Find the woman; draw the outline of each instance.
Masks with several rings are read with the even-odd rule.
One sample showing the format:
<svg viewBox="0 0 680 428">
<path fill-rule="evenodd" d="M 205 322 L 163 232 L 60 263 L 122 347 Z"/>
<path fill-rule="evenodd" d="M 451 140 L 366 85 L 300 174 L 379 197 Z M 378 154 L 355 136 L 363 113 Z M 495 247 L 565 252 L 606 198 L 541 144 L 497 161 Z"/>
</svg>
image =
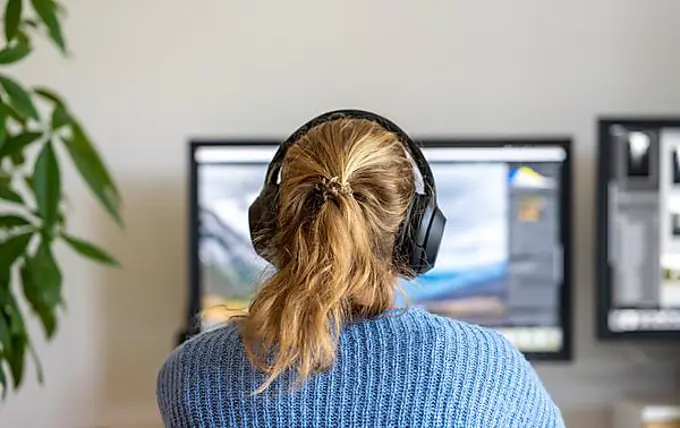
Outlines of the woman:
<svg viewBox="0 0 680 428">
<path fill-rule="evenodd" d="M 498 333 L 416 309 L 395 309 L 393 305 L 399 276 L 409 278 L 427 269 L 402 250 L 419 233 L 407 230 L 414 215 L 413 200 L 418 196 L 407 136 L 389 121 L 369 113 L 347 112 L 322 116 L 302 127 L 284 144 L 279 184 L 266 184 L 258 204 L 273 204 L 250 213 L 255 248 L 276 267 L 276 272 L 263 283 L 247 311 L 224 326 L 202 334 L 180 347 L 167 359 L 158 377 L 158 402 L 166 427 L 496 427 L 551 428 L 564 426 L 560 412 L 523 356 Z M 279 172 L 270 166 L 270 178 Z M 434 261 L 435 254 L 420 255 Z"/>
</svg>

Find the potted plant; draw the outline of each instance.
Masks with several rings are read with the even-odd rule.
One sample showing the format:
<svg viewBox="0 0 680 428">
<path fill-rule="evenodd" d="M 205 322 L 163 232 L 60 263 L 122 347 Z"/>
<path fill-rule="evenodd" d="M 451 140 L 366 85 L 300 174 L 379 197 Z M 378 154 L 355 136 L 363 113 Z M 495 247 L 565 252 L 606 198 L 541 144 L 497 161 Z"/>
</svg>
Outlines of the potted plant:
<svg viewBox="0 0 680 428">
<path fill-rule="evenodd" d="M 42 369 L 25 322 L 25 316 L 37 316 L 48 340 L 54 338 L 60 309 L 64 304 L 62 292 L 62 273 L 52 247 L 61 241 L 83 256 L 116 267 L 118 262 L 103 249 L 69 233 L 67 226 L 60 170 L 68 165 L 75 168 L 101 205 L 119 226 L 123 226 L 120 194 L 111 175 L 85 129 L 63 99 L 52 90 L 42 87 L 26 87 L 12 73 L 12 66 L 31 57 L 35 37 L 46 36 L 65 58 L 69 53 L 60 22 L 66 13 L 63 5 L 54 0 L 3 0 L 4 46 L 0 43 L 0 387 L 3 399 L 9 389 L 18 390 L 22 383 L 26 358 L 33 358 L 36 364 L 39 382 L 43 381 Z M 22 312 L 19 302 L 24 299 L 31 313 Z"/>
</svg>

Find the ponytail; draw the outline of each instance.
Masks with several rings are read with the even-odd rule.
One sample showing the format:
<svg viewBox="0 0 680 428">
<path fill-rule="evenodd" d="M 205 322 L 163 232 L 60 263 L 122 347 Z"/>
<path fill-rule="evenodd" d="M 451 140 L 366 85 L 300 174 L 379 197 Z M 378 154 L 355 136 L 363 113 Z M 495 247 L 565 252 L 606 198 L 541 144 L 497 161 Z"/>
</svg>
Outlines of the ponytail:
<svg viewBox="0 0 680 428">
<path fill-rule="evenodd" d="M 377 316 L 391 306 L 398 268 L 392 265 L 392 255 L 396 233 L 405 213 L 413 188 L 412 171 L 400 143 L 395 136 L 368 121 L 360 120 L 339 120 L 314 127 L 290 149 L 283 167 L 277 230 L 269 247 L 278 270 L 261 287 L 252 302 L 246 315 L 239 320 L 246 352 L 251 362 L 269 376 L 256 392 L 261 393 L 275 380 L 290 369 L 296 371 L 298 386 L 311 375 L 329 368 L 335 360 L 340 331 L 345 323 L 352 320 Z"/>
</svg>

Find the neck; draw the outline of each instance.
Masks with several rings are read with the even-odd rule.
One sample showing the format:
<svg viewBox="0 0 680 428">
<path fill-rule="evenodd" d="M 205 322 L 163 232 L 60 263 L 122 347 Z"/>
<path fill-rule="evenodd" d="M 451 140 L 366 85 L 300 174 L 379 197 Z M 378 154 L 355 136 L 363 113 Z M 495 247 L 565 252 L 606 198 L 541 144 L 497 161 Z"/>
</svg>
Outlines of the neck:
<svg viewBox="0 0 680 428">
<path fill-rule="evenodd" d="M 388 290 L 389 299 L 385 298 L 384 292 L 380 292 L 373 289 L 362 290 L 356 293 L 351 299 L 352 305 L 358 313 L 369 313 L 372 315 L 376 315 L 381 312 L 396 308 L 394 301 L 394 291 L 396 284 L 396 277 L 393 283 L 384 285 L 385 289 L 383 290 Z M 389 303 L 386 305 L 382 304 L 386 299 Z"/>
</svg>

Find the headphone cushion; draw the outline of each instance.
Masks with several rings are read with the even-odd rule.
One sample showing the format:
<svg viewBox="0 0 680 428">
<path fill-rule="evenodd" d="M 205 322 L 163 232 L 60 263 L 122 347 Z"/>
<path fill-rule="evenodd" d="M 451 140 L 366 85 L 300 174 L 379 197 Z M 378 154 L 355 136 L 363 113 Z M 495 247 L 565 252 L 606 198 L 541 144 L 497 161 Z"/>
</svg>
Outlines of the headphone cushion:
<svg viewBox="0 0 680 428">
<path fill-rule="evenodd" d="M 408 228 L 410 229 L 404 236 L 403 246 L 400 250 L 402 258 L 408 257 L 409 267 L 412 272 L 417 275 L 427 272 L 433 267 L 439 250 L 446 220 L 443 214 L 436 204 L 435 200 L 427 195 L 418 194 L 414 196 L 409 214 Z"/>
<path fill-rule="evenodd" d="M 418 242 L 418 234 L 422 231 L 421 224 L 427 204 L 427 198 L 425 195 L 415 194 L 412 199 L 404 221 L 401 227 L 396 240 L 394 258 L 397 264 L 407 268 L 405 273 L 411 270 L 413 274 L 418 272 L 413 268 L 421 257 Z"/>
<path fill-rule="evenodd" d="M 430 270 L 434 267 L 440 248 L 446 224 L 446 218 L 442 211 L 436 206 L 435 206 L 430 218 L 426 240 L 423 242 L 421 263 L 419 273 L 424 273 Z"/>
<path fill-rule="evenodd" d="M 250 236 L 252 243 L 257 254 L 264 258 L 269 262 L 272 263 L 268 256 L 268 245 L 274 235 L 276 227 L 279 202 L 279 185 L 265 185 L 260 194 L 250 206 L 248 212 Z"/>
</svg>

